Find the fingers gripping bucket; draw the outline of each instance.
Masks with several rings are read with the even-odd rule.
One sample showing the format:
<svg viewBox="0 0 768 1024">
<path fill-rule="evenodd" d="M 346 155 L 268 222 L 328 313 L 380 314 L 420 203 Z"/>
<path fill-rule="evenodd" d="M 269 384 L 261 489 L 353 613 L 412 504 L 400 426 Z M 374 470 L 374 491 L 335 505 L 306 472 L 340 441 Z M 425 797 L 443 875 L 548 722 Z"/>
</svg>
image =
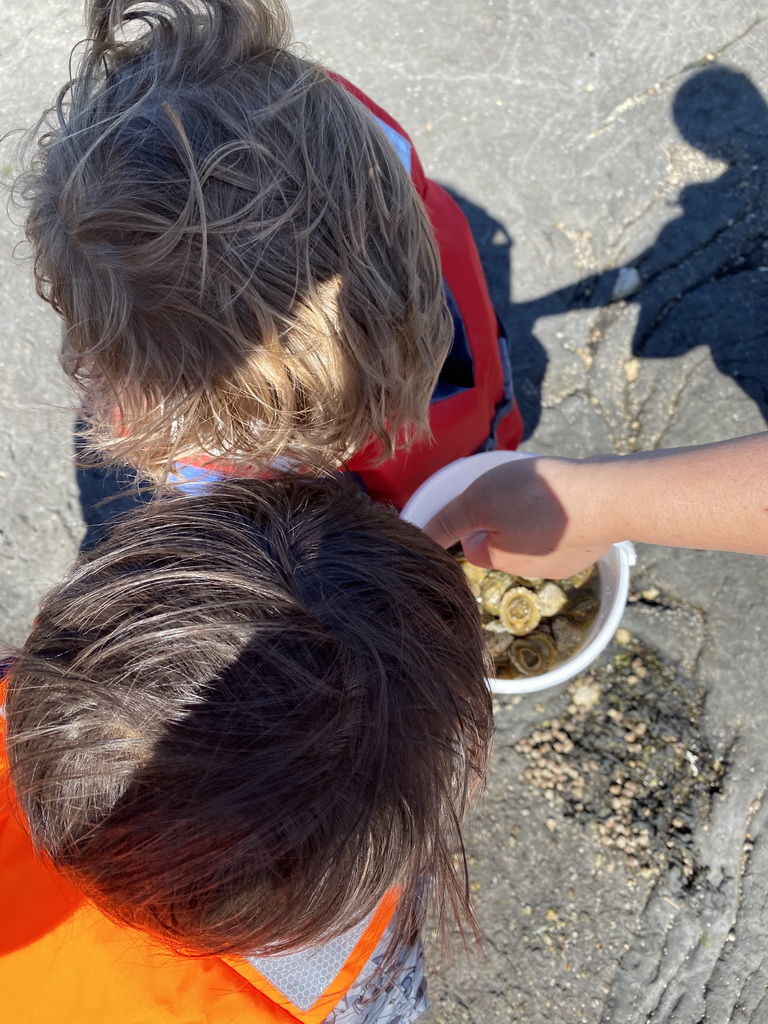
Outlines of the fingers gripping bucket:
<svg viewBox="0 0 768 1024">
<path fill-rule="evenodd" d="M 498 694 L 526 694 L 540 691 L 564 684 L 588 668 L 610 642 L 623 614 L 629 590 L 631 568 L 636 560 L 634 547 L 628 540 L 614 545 L 598 562 L 600 606 L 597 615 L 587 631 L 582 647 L 570 657 L 549 671 L 537 676 L 514 679 L 490 678 L 491 691 Z M 404 507 L 401 516 L 421 528 L 450 501 L 461 493 L 478 477 L 492 468 L 514 459 L 530 457 L 528 453 L 505 451 L 492 451 L 457 460 L 440 470 L 422 484 Z"/>
</svg>

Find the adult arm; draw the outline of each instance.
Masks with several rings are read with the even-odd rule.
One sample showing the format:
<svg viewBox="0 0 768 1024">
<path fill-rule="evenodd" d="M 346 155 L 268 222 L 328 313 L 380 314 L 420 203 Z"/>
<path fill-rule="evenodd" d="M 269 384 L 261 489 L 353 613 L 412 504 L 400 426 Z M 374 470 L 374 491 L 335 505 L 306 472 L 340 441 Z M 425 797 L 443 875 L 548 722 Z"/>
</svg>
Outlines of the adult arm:
<svg viewBox="0 0 768 1024">
<path fill-rule="evenodd" d="M 521 459 L 499 466 L 480 477 L 426 525 L 425 531 L 444 547 L 461 540 L 468 558 L 480 566 L 493 566 L 526 576 L 565 577 L 600 557 L 612 543 L 625 539 L 663 545 L 768 554 L 768 432 L 707 445 L 637 453 L 623 457 L 606 455 L 580 460 L 543 457 Z"/>
</svg>

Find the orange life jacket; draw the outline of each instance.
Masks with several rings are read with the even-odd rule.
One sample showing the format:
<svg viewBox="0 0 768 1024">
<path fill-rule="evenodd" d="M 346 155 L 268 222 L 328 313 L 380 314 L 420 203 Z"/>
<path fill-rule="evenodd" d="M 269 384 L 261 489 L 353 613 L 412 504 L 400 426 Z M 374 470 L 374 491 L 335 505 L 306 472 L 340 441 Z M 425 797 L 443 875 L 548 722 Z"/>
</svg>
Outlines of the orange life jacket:
<svg viewBox="0 0 768 1024">
<path fill-rule="evenodd" d="M 315 992 L 304 985 L 302 999 L 285 993 L 292 985 L 277 986 L 244 957 L 193 958 L 173 953 L 144 933 L 116 924 L 99 911 L 42 856 L 35 851 L 15 807 L 4 754 L 0 758 L 0 1018 L 15 1024 L 163 1024 L 320 1024 L 354 984 L 371 957 L 395 910 L 396 896 L 390 892 L 371 917 L 330 979 L 327 964 L 313 980 Z"/>
</svg>

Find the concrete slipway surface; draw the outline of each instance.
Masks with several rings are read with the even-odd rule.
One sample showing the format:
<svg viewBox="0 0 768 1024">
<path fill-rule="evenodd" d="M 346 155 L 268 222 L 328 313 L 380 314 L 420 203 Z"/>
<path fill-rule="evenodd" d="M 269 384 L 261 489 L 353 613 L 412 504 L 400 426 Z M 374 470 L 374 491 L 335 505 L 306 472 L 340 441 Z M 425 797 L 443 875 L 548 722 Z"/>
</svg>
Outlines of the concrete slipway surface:
<svg viewBox="0 0 768 1024">
<path fill-rule="evenodd" d="M 500 313 L 511 333 L 518 390 L 529 428 L 527 449 L 574 456 L 706 442 L 764 429 L 768 411 L 768 105 L 768 3 L 763 0 L 466 0 L 295 0 L 297 39 L 383 104 L 411 131 L 430 175 L 451 187 L 470 215 Z M 766 562 L 753 557 L 641 547 L 624 626 L 633 640 L 606 653 L 613 664 L 564 695 L 498 700 L 496 740 L 488 791 L 469 828 L 472 884 L 485 937 L 481 954 L 441 964 L 433 957 L 431 1022 L 762 1024 L 768 1020 L 766 940 L 768 892 L 768 744 Z M 72 402 L 57 364 L 57 323 L 33 295 L 27 270 L 10 259 L 19 228 L 3 220 L 0 280 L 0 553 L 2 575 L 0 633 L 4 642 L 21 641 L 40 597 L 77 550 L 82 527 L 71 457 Z M 68 49 L 81 36 L 80 5 L 62 0 L 0 0 L 0 127 L 28 126 L 65 78 Z M 641 286 L 623 302 L 610 302 L 618 267 L 636 267 Z M 3 176 L 9 179 L 19 168 L 4 154 Z"/>
</svg>

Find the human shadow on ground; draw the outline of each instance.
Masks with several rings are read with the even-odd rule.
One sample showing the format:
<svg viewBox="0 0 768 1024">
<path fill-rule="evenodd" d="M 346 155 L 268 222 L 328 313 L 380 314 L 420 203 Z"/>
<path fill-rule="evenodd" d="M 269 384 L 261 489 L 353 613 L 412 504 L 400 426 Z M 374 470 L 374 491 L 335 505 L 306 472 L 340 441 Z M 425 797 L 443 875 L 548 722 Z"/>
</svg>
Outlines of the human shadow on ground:
<svg viewBox="0 0 768 1024">
<path fill-rule="evenodd" d="M 701 345 L 708 345 L 718 371 L 732 378 L 757 405 L 768 423 L 768 170 L 768 105 L 748 76 L 725 66 L 713 66 L 692 76 L 678 89 L 673 106 L 674 119 L 682 137 L 708 157 L 725 162 L 725 171 L 713 181 L 687 185 L 678 196 L 682 214 L 663 228 L 653 245 L 633 261 L 645 283 L 637 296 L 640 314 L 633 342 L 633 353 L 648 360 L 679 356 Z"/>
<path fill-rule="evenodd" d="M 637 291 L 624 297 L 640 307 L 631 352 L 647 360 L 678 357 L 698 347 L 708 345 L 717 370 L 734 380 L 755 403 L 768 424 L 768 152 L 768 105 L 748 76 L 735 69 L 715 65 L 695 73 L 677 90 L 672 111 L 680 135 L 694 148 L 727 166 L 717 179 L 685 186 L 677 198 L 682 213 L 663 227 L 653 244 L 625 264 L 638 270 L 641 280 Z M 616 300 L 617 269 L 610 269 L 528 302 L 508 304 L 506 320 L 520 347 L 533 343 L 533 365 L 547 365 L 532 330 L 538 318 L 574 310 L 602 308 Z M 516 366 L 525 367 L 525 356 L 522 352 Z"/>
</svg>

